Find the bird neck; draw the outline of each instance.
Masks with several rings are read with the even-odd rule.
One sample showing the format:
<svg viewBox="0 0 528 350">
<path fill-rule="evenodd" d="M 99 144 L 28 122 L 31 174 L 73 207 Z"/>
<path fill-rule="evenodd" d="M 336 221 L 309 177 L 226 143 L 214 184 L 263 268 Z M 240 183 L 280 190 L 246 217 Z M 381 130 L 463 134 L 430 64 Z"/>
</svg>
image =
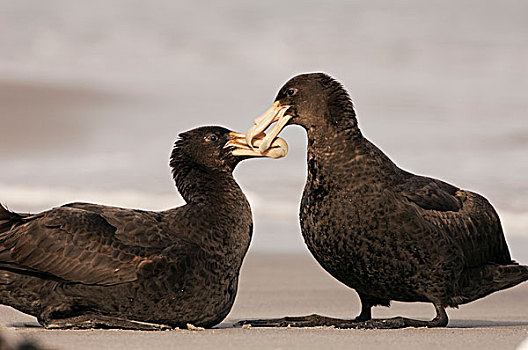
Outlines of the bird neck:
<svg viewBox="0 0 528 350">
<path fill-rule="evenodd" d="M 199 244 L 202 250 L 220 259 L 219 261 L 230 266 L 234 264 L 241 265 L 243 257 L 248 249 L 252 233 L 252 215 L 250 206 L 244 194 L 229 171 L 222 171 L 209 169 L 191 162 L 181 162 L 173 161 L 173 174 L 176 185 L 180 193 L 187 203 L 188 213 L 202 219 L 196 224 L 195 231 L 190 233 L 189 239 Z"/>
<path fill-rule="evenodd" d="M 189 161 L 173 162 L 173 177 L 178 190 L 187 203 L 209 202 L 217 198 L 224 203 L 235 202 L 244 196 L 240 188 L 234 179 L 231 172 L 220 170 L 209 169 L 201 165 Z"/>
</svg>

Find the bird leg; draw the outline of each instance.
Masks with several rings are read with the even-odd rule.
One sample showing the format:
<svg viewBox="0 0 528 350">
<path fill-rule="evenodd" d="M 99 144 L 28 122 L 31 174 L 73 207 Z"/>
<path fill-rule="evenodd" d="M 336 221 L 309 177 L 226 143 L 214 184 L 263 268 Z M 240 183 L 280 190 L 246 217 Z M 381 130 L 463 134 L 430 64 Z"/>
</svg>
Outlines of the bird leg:
<svg viewBox="0 0 528 350">
<path fill-rule="evenodd" d="M 349 322 L 333 325 L 337 328 L 373 329 L 394 329 L 410 327 L 426 327 L 430 328 L 437 327 L 445 327 L 448 323 L 448 317 L 444 306 L 438 304 L 434 304 L 436 312 L 436 315 L 434 319 L 430 321 L 426 321 L 406 318 L 402 317 L 398 317 L 386 319 L 373 319 L 362 322 Z"/>
<path fill-rule="evenodd" d="M 362 300 L 362 308 L 360 314 L 353 320 L 358 322 L 371 320 L 372 318 L 371 310 L 372 306 L 371 304 Z"/>
<path fill-rule="evenodd" d="M 256 327 L 327 327 L 332 326 L 338 328 L 371 329 L 393 329 L 411 327 L 442 327 L 446 326 L 448 322 L 448 318 L 444 307 L 439 304 L 435 304 L 435 308 L 437 313 L 435 318 L 430 321 L 424 321 L 399 317 L 387 319 L 369 319 L 364 321 L 360 320 L 369 316 L 370 312 L 370 306 L 366 307 L 362 307 L 362 312 L 357 318 L 352 320 L 331 318 L 315 314 L 307 316 L 295 317 L 286 317 L 274 319 L 244 320 L 237 322 L 236 326 L 250 325 Z"/>
<path fill-rule="evenodd" d="M 362 308 L 360 313 L 354 320 L 347 320 L 327 317 L 315 314 L 304 316 L 290 317 L 286 317 L 274 319 L 250 320 L 243 320 L 236 323 L 235 326 L 251 325 L 257 327 L 306 327 L 329 326 L 346 323 L 367 321 L 371 319 L 371 310 L 373 303 L 368 301 L 364 296 L 360 294 Z"/>
<path fill-rule="evenodd" d="M 145 322 L 124 319 L 116 317 L 94 314 L 84 314 L 68 318 L 52 319 L 45 321 L 47 322 L 42 322 L 45 327 L 49 329 L 94 329 L 92 328 L 115 329 L 141 330 L 148 331 L 157 331 L 171 329 L 173 328 L 166 325 L 149 323 Z"/>
</svg>

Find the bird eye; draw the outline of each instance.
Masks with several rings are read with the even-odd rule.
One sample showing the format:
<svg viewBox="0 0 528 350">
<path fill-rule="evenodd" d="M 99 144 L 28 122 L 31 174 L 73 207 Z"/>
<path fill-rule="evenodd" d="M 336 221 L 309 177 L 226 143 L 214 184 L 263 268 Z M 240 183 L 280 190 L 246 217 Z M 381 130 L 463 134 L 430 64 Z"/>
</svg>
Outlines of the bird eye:
<svg viewBox="0 0 528 350">
<path fill-rule="evenodd" d="M 296 94 L 295 93 L 297 92 L 297 89 L 288 89 L 286 93 L 288 96 L 292 96 Z"/>
<path fill-rule="evenodd" d="M 213 142 L 218 140 L 218 139 L 217 135 L 213 134 L 211 135 L 207 138 L 211 141 L 213 141 Z"/>
</svg>

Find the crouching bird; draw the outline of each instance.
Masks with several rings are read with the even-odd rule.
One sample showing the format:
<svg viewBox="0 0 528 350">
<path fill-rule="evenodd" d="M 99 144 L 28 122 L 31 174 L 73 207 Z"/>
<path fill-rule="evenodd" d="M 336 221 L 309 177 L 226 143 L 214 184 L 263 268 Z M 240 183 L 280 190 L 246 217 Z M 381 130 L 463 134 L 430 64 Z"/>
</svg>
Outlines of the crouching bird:
<svg viewBox="0 0 528 350">
<path fill-rule="evenodd" d="M 325 270 L 341 282 L 357 291 L 362 303 L 361 314 L 354 319 L 346 320 L 315 315 L 267 320 L 241 321 L 256 326 L 328 326 L 362 328 L 438 327 L 448 325 L 448 317 L 444 309 L 473 301 L 494 292 L 514 286 L 528 279 L 528 266 L 521 266 L 511 259 L 498 215 L 490 203 L 482 196 L 435 179 L 416 175 L 399 168 L 378 148 L 363 136 L 358 126 L 354 107 L 348 93 L 340 83 L 322 72 L 295 76 L 281 88 L 272 107 L 255 121 L 255 125 L 246 134 L 247 142 L 260 152 L 267 150 L 275 138 L 286 125 L 294 124 L 302 126 L 307 131 L 307 179 L 300 207 L 300 224 L 305 243 L 315 258 Z M 401 317 L 375 320 L 371 319 L 371 308 L 377 305 L 388 306 L 392 300 L 407 302 L 431 302 L 436 308 L 436 317 L 430 321 L 415 320 Z M 276 121 L 276 123 L 263 140 L 260 134 Z M 257 135 L 258 144 L 253 144 L 253 135 Z"/>
<path fill-rule="evenodd" d="M 210 328 L 222 321 L 231 309 L 236 296 L 239 271 L 252 235 L 252 215 L 249 203 L 232 175 L 234 168 L 243 159 L 257 156 L 280 157 L 286 154 L 288 145 L 281 139 L 264 152 L 253 151 L 245 143 L 244 136 L 221 127 L 202 127 L 181 134 L 175 144 L 170 162 L 175 183 L 187 205 L 159 212 L 129 209 L 84 203 L 72 203 L 34 215 L 13 213 L 0 205 L 0 303 L 37 317 L 38 321 L 47 328 L 115 328 L 153 330 L 192 325 Z"/>
</svg>

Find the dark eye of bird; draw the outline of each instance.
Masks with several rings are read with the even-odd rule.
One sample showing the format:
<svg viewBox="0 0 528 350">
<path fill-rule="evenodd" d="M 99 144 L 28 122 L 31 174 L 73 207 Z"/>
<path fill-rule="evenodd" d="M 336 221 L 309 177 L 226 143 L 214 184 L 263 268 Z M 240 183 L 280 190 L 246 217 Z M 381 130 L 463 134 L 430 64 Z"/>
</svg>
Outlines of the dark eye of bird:
<svg viewBox="0 0 528 350">
<path fill-rule="evenodd" d="M 295 95 L 295 94 L 297 90 L 295 89 L 288 89 L 286 93 L 288 96 L 292 96 Z"/>
<path fill-rule="evenodd" d="M 218 140 L 218 137 L 217 136 L 213 134 L 214 135 L 210 135 L 209 138 L 210 141 L 214 141 L 213 142 Z"/>
</svg>

